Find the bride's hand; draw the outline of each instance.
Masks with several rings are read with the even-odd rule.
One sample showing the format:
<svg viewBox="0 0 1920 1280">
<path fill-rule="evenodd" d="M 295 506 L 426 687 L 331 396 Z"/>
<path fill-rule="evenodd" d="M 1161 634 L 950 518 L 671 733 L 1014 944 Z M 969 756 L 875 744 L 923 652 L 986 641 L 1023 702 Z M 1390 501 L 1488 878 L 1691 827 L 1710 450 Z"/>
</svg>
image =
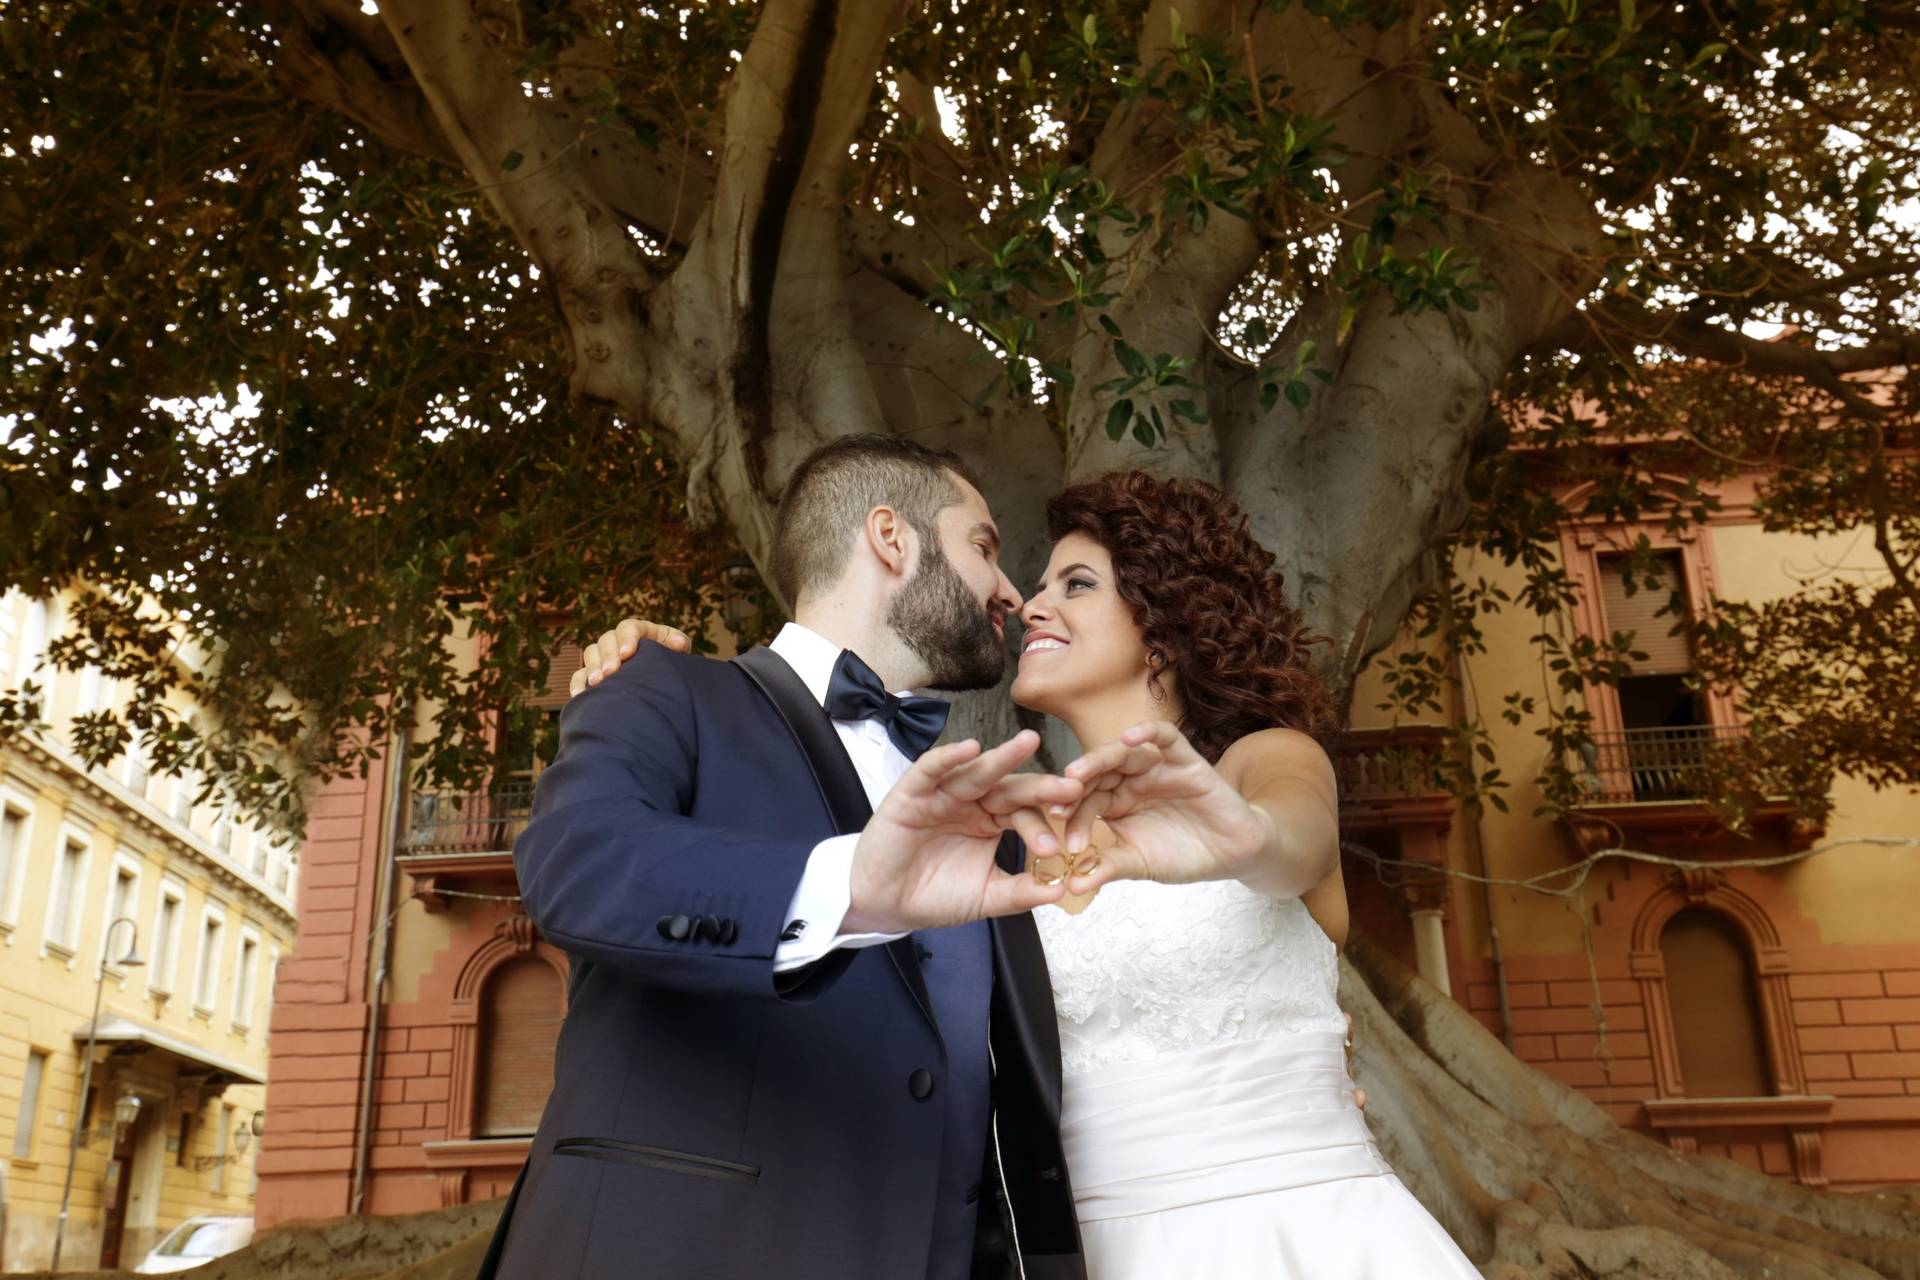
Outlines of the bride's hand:
<svg viewBox="0 0 1920 1280">
<path fill-rule="evenodd" d="M 651 640 L 675 651 L 685 653 L 691 651 L 691 641 L 684 633 L 666 624 L 626 617 L 614 628 L 584 647 L 581 667 L 573 673 L 569 687 L 569 696 L 576 696 L 614 672 L 637 651 L 641 640 Z"/>
<path fill-rule="evenodd" d="M 1083 894 L 1112 879 L 1128 878 L 1177 883 L 1236 878 L 1254 869 L 1273 836 L 1270 818 L 1248 802 L 1193 747 L 1173 723 L 1160 720 L 1132 726 L 1118 740 L 1088 752 L 1067 767 L 1063 775 L 1085 784 L 1088 793 L 1066 819 L 1064 848 L 1084 864 L 1094 822 L 1103 818 L 1116 840 L 1098 853 L 1098 866 L 1070 879 L 1070 891 Z"/>
</svg>

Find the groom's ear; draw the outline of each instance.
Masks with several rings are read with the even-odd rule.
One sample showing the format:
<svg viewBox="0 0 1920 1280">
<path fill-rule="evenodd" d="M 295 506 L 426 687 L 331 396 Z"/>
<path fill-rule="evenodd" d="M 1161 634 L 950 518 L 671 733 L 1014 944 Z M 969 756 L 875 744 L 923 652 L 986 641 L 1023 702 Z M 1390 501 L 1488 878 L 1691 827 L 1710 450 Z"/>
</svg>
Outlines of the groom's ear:
<svg viewBox="0 0 1920 1280">
<path fill-rule="evenodd" d="M 916 534 L 907 520 L 896 510 L 888 506 L 876 506 L 870 510 L 863 525 L 862 536 L 865 549 L 893 574 L 904 576 L 913 559 Z"/>
</svg>

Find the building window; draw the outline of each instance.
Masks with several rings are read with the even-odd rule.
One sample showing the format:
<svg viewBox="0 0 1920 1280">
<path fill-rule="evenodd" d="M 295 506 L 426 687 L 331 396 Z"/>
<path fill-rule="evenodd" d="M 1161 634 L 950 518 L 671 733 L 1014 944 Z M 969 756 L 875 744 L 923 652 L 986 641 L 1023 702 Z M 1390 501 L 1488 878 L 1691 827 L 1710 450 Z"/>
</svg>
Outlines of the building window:
<svg viewBox="0 0 1920 1280">
<path fill-rule="evenodd" d="M 194 1000 L 195 1009 L 210 1016 L 214 1008 L 217 993 L 218 971 L 223 923 L 210 907 L 208 913 L 204 916 L 197 955 Z"/>
<path fill-rule="evenodd" d="M 256 876 L 265 879 L 268 869 L 272 850 L 270 841 L 266 833 L 257 828 L 251 828 L 248 833 L 251 872 Z"/>
<path fill-rule="evenodd" d="M 125 755 L 122 779 L 126 787 L 138 797 L 146 798 L 151 775 L 150 764 L 146 750 L 137 739 L 129 744 Z"/>
<path fill-rule="evenodd" d="M 243 932 L 241 939 L 235 978 L 234 1003 L 231 1020 L 235 1027 L 243 1029 L 251 1025 L 259 944 L 257 938 Z"/>
<path fill-rule="evenodd" d="M 46 930 L 47 943 L 70 954 L 75 950 L 79 933 L 88 848 L 85 842 L 69 837 L 64 840 L 55 872 Z"/>
<path fill-rule="evenodd" d="M 149 980 L 149 988 L 158 994 L 169 994 L 174 990 L 184 894 L 174 886 L 162 883 L 153 936 L 153 949 Z"/>
<path fill-rule="evenodd" d="M 1716 911 L 1693 907 L 1675 914 L 1662 930 L 1659 946 L 1664 962 L 1668 996 L 1684 1095 L 1691 1098 L 1772 1096 L 1771 1078 L 1752 965 L 1745 942 L 1735 925 Z"/>
<path fill-rule="evenodd" d="M 16 904 L 14 886 L 16 875 L 23 868 L 26 856 L 29 831 L 29 816 L 27 811 L 10 803 L 0 802 L 0 922 L 11 924 L 15 918 Z"/>
<path fill-rule="evenodd" d="M 51 600 L 29 600 L 26 610 L 25 623 L 13 670 L 13 684 L 17 686 L 36 676 L 36 670 L 43 658 L 49 634 L 54 605 Z M 49 668 L 38 676 L 38 682 L 42 687 L 42 709 L 44 714 L 54 681 L 54 670 Z"/>
<path fill-rule="evenodd" d="M 1687 634 L 1674 631 L 1685 619 L 1687 609 L 1681 552 L 1672 550 L 1654 553 L 1650 566 L 1643 562 L 1631 572 L 1629 556 L 1601 556 L 1598 561 L 1603 615 L 1609 633 L 1632 633 L 1632 648 L 1646 656 L 1631 660 L 1631 672 L 1618 685 L 1622 727 L 1629 730 L 1684 727 L 1709 723 L 1703 700 L 1685 684 L 1695 665 Z"/>
<path fill-rule="evenodd" d="M 11 1153 L 14 1158 L 25 1159 L 32 1157 L 34 1132 L 37 1121 L 37 1108 L 48 1057 L 46 1052 L 31 1049 L 27 1057 Z"/>
<path fill-rule="evenodd" d="M 72 715 L 76 718 L 98 711 L 105 701 L 106 691 L 102 673 L 98 667 L 90 664 L 80 670 L 78 691 Z"/>
<path fill-rule="evenodd" d="M 222 856 L 231 857 L 234 837 L 233 824 L 230 815 L 223 810 L 216 820 L 209 838 L 216 849 Z"/>
<path fill-rule="evenodd" d="M 528 956 L 504 963 L 488 977 L 480 1008 L 480 1053 L 475 1128 L 476 1137 L 525 1136 L 535 1132 L 554 1082 L 553 1064 L 565 1003 L 563 982 L 552 966 L 538 957 Z"/>
<path fill-rule="evenodd" d="M 101 933 L 101 960 L 111 967 L 118 958 L 125 955 L 128 945 L 134 940 L 132 934 L 125 930 L 118 931 L 118 936 L 114 936 L 113 923 L 122 918 L 133 918 L 137 908 L 138 884 L 138 866 L 115 858 L 107 903 L 107 911 Z"/>
<path fill-rule="evenodd" d="M 197 775 L 183 773 L 174 777 L 171 811 L 173 818 L 184 825 L 191 826 L 195 801 L 199 786 Z"/>
</svg>

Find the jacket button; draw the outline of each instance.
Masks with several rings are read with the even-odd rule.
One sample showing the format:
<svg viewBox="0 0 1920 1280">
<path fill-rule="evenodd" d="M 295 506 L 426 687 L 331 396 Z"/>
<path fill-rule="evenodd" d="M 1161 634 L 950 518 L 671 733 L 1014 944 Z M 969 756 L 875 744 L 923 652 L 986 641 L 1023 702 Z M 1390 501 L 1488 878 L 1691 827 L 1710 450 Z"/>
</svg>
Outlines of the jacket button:
<svg viewBox="0 0 1920 1280">
<path fill-rule="evenodd" d="M 667 936 L 674 941 L 683 941 L 690 937 L 694 927 L 692 919 L 685 915 L 674 915 L 668 923 L 667 930 Z"/>
<path fill-rule="evenodd" d="M 935 1082 L 932 1073 L 924 1068 L 918 1068 L 911 1073 L 908 1080 L 908 1089 L 910 1096 L 916 1100 L 925 1100 L 934 1092 Z"/>
<path fill-rule="evenodd" d="M 719 941 L 722 933 L 721 923 L 718 917 L 709 915 L 701 918 L 696 925 L 699 937 L 708 941 Z"/>
<path fill-rule="evenodd" d="M 663 915 L 657 920 L 657 930 L 661 937 L 667 939 L 672 939 L 672 928 L 673 916 Z"/>
<path fill-rule="evenodd" d="M 736 922 L 730 918 L 722 918 L 720 925 L 720 942 L 724 945 L 732 945 L 738 936 L 738 928 Z"/>
</svg>

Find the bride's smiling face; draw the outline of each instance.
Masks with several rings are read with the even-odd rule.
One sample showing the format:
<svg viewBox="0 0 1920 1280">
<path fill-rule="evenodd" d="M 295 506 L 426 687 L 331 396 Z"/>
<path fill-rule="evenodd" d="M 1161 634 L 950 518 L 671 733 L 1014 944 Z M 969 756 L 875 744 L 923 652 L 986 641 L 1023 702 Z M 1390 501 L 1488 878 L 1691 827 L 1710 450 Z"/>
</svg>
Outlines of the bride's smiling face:
<svg viewBox="0 0 1920 1280">
<path fill-rule="evenodd" d="M 1020 611 L 1025 630 L 1012 697 L 1021 706 L 1061 717 L 1065 707 L 1118 693 L 1136 694 L 1146 686 L 1150 672 L 1148 651 L 1130 605 L 1120 596 L 1110 554 L 1097 542 L 1083 533 L 1071 532 L 1055 544 L 1042 583 Z"/>
</svg>

